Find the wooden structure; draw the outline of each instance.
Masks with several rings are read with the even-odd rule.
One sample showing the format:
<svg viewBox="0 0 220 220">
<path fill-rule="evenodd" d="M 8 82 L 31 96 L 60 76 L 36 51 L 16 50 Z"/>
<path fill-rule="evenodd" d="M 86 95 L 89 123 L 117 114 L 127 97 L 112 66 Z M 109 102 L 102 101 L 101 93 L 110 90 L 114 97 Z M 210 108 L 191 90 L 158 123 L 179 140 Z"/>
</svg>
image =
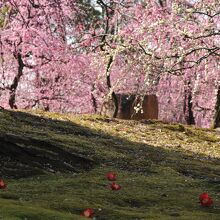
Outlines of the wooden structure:
<svg viewBox="0 0 220 220">
<path fill-rule="evenodd" d="M 158 100 L 156 96 L 157 95 L 146 95 L 142 97 L 141 97 L 134 95 L 120 94 L 116 94 L 118 102 L 118 107 L 117 118 L 124 119 L 132 119 L 136 120 L 145 119 L 158 119 Z M 115 110 L 114 102 L 111 100 L 108 101 L 103 103 L 102 109 L 101 110 L 101 114 L 110 117 L 112 117 Z M 135 108 L 138 104 L 142 105 L 142 112 L 140 111 L 136 113 Z"/>
</svg>

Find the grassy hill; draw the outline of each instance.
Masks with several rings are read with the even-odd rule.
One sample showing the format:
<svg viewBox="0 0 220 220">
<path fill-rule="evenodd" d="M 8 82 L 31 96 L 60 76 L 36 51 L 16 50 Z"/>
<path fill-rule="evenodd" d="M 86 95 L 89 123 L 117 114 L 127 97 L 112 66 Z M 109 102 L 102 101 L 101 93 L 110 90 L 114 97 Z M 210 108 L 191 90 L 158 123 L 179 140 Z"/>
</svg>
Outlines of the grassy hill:
<svg viewBox="0 0 220 220">
<path fill-rule="evenodd" d="M 197 219 L 202 220 L 220 220 L 220 135 L 217 130 L 202 129 L 176 124 L 167 124 L 156 121 L 128 121 L 104 118 L 96 115 L 75 116 L 67 114 L 47 113 L 38 111 L 26 112 L 0 110 L 0 174 L 7 183 L 8 187 L 6 191 L 0 191 L 0 219 L 9 220 L 75 220 L 86 219 L 79 215 L 85 208 L 94 208 L 96 220 L 136 220 L 159 219 L 170 220 L 174 219 L 183 220 Z M 114 171 L 118 173 L 117 181 L 123 188 L 119 191 L 112 191 L 109 187 L 110 182 L 104 177 L 108 171 Z M 208 192 L 214 200 L 214 207 L 201 207 L 197 197 L 204 192 Z"/>
</svg>

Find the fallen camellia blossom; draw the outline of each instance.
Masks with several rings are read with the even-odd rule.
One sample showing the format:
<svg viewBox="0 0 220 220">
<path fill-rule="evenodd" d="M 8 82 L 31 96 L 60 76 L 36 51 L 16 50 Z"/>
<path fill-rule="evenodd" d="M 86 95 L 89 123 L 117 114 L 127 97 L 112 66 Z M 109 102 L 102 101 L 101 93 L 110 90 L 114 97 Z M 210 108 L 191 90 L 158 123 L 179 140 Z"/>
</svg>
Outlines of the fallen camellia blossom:
<svg viewBox="0 0 220 220">
<path fill-rule="evenodd" d="M 114 182 L 110 185 L 110 186 L 112 190 L 115 190 L 116 191 L 121 189 L 121 186 Z"/>
<path fill-rule="evenodd" d="M 200 202 L 202 206 L 208 207 L 212 205 L 213 204 L 213 200 L 212 199 L 208 194 L 209 193 L 202 193 L 199 197 Z"/>
<path fill-rule="evenodd" d="M 81 215 L 88 218 L 92 218 L 95 214 L 93 210 L 91 208 L 87 208 L 89 209 L 84 210 Z"/>
<path fill-rule="evenodd" d="M 115 181 L 116 179 L 117 174 L 113 172 L 108 172 L 106 175 L 107 179 L 110 181 Z"/>
<path fill-rule="evenodd" d="M 6 189 L 7 185 L 6 184 L 3 180 L 3 179 L 0 178 L 0 189 L 4 189 L 2 190 Z"/>
</svg>

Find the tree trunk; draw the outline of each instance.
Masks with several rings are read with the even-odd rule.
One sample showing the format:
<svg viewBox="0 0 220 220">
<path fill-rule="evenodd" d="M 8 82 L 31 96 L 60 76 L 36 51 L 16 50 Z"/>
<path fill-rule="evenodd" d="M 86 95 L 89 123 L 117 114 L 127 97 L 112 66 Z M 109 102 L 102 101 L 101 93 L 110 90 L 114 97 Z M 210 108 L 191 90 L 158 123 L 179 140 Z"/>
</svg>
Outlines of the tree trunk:
<svg viewBox="0 0 220 220">
<path fill-rule="evenodd" d="M 184 109 L 185 119 L 187 123 L 187 124 L 191 125 L 195 124 L 195 123 L 192 107 L 192 94 L 190 86 L 190 82 L 187 82 L 187 87 L 184 92 L 185 93 L 184 102 Z"/>
<path fill-rule="evenodd" d="M 17 109 L 17 107 L 15 103 L 16 101 L 16 93 L 17 89 L 20 79 L 23 74 L 24 62 L 23 64 L 22 56 L 19 52 L 15 57 L 17 59 L 18 65 L 18 70 L 17 74 L 14 79 L 11 86 L 10 85 L 10 90 L 9 105 L 11 109 Z"/>
<path fill-rule="evenodd" d="M 107 97 L 106 95 L 107 100 L 104 100 L 103 105 L 102 103 L 101 114 L 103 109 L 107 110 L 109 109 L 105 109 L 111 106 L 111 107 L 113 111 L 112 111 L 111 115 L 107 115 L 114 118 L 117 116 L 118 112 L 118 101 L 117 97 L 115 93 L 112 89 L 111 80 L 110 74 L 111 66 L 114 60 L 114 55 L 109 53 L 105 48 L 106 42 L 106 36 L 109 35 L 115 36 L 117 30 L 113 27 L 111 27 L 109 22 L 110 20 L 110 18 L 112 18 L 115 12 L 115 7 L 116 5 L 114 1 L 112 0 L 110 0 L 110 4 L 109 8 L 103 1 L 97 1 L 97 2 L 105 12 L 106 16 L 105 33 L 102 38 L 101 40 L 100 49 L 104 52 L 106 56 L 109 56 L 107 65 L 105 73 L 108 92 Z M 113 42 L 113 38 L 109 41 Z M 111 8 L 111 10 L 108 9 Z"/>
<path fill-rule="evenodd" d="M 115 93 L 112 89 L 111 83 L 110 70 L 111 66 L 113 62 L 113 56 L 111 55 L 108 62 L 106 70 L 106 78 L 108 90 L 110 94 L 108 95 L 110 95 L 110 99 L 113 103 L 114 107 L 114 110 L 112 116 L 113 118 L 117 118 L 116 117 L 118 113 L 118 101 L 117 97 Z"/>
<path fill-rule="evenodd" d="M 95 84 L 92 85 L 91 93 L 91 97 L 93 109 L 94 109 L 94 113 L 97 113 L 97 101 L 93 93 L 95 90 Z"/>
<path fill-rule="evenodd" d="M 217 98 L 216 103 L 215 110 L 215 114 L 213 124 L 213 126 L 211 127 L 215 128 L 219 127 L 220 123 L 220 86 L 218 86 Z"/>
</svg>

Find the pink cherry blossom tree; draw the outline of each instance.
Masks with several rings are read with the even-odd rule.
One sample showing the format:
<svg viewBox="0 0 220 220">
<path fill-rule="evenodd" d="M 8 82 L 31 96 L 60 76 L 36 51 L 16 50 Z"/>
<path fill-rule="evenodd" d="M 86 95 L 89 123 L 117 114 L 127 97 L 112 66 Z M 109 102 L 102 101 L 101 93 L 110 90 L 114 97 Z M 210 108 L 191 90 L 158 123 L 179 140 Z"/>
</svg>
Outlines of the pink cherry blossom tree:
<svg viewBox="0 0 220 220">
<path fill-rule="evenodd" d="M 160 118 L 166 120 L 206 126 L 213 120 L 214 127 L 218 126 L 220 117 L 219 54 L 219 27 L 220 11 L 219 4 L 213 0 L 196 1 L 164 0 L 137 1 L 133 0 L 98 0 L 95 6 L 84 2 L 72 0 L 63 1 L 47 0 L 4 0 L 1 5 L 1 36 L 0 40 L 1 60 L 1 86 L 2 97 L 8 96 L 8 105 L 12 108 L 21 107 L 21 101 L 16 101 L 16 94 L 26 101 L 23 88 L 19 87 L 20 80 L 25 78 L 30 97 L 27 107 L 31 107 L 43 105 L 46 110 L 71 111 L 74 105 L 78 106 L 77 112 L 94 112 L 100 109 L 103 103 L 110 99 L 114 110 L 112 116 L 117 116 L 118 106 L 116 93 L 123 93 L 143 95 L 149 93 L 158 93 L 160 105 Z M 87 103 L 92 103 L 91 107 L 83 105 L 82 99 Z"/>
<path fill-rule="evenodd" d="M 43 102 L 46 109 L 49 101 L 64 99 L 69 102 L 72 102 L 71 97 L 68 101 L 68 95 L 65 97 L 64 93 L 68 94 L 70 87 L 73 89 L 73 83 L 76 78 L 83 78 L 85 83 L 94 80 L 92 75 L 88 73 L 87 69 L 89 57 L 84 47 L 86 43 L 86 31 L 90 28 L 86 22 L 82 23 L 81 20 L 88 20 L 90 16 L 86 8 L 90 6 L 80 2 L 70 0 L 65 2 L 52 0 L 48 1 L 41 0 L 41 1 L 26 0 L 20 1 L 13 0 L 11 1 L 7 0 L 2 3 L 1 10 L 4 17 L 4 22 L 2 22 L 1 41 L 1 88 L 5 94 L 4 99 L 11 108 L 17 108 L 16 99 L 19 87 L 19 83 L 23 77 L 28 81 L 35 81 L 29 89 L 33 93 L 31 99 L 32 103 L 26 106 L 29 107 Z"/>
<path fill-rule="evenodd" d="M 196 123 L 203 126 L 210 124 L 210 119 L 214 117 L 214 109 L 220 109 L 216 98 L 209 100 L 205 97 L 207 93 L 213 97 L 217 97 L 217 93 L 219 80 L 219 5 L 214 1 L 148 1 L 137 4 L 132 7 L 117 7 L 117 18 L 113 19 L 120 28 L 116 35 L 112 34 L 105 38 L 106 42 L 105 47 L 107 51 L 106 56 L 111 58 L 111 65 L 107 61 L 107 67 L 111 66 L 111 71 L 108 67 L 108 75 L 114 76 L 114 70 L 117 71 L 115 75 L 121 81 L 125 80 L 127 88 L 131 91 L 132 84 L 129 84 L 127 80 L 131 79 L 126 72 L 126 68 L 133 67 L 134 75 L 137 79 L 143 73 L 146 80 L 139 82 L 139 86 L 142 85 L 152 89 L 148 82 L 152 82 L 159 83 L 159 94 L 166 92 L 168 93 L 164 100 L 163 106 L 176 103 L 171 112 L 182 110 L 183 114 L 172 115 L 175 121 L 185 122 L 192 124 Z M 125 72 L 123 76 L 119 74 L 123 62 L 118 63 L 119 58 L 122 60 L 129 60 L 129 64 L 125 64 Z M 201 116 L 200 111 L 207 115 L 208 120 L 201 124 Z M 181 89 L 176 93 L 169 90 L 169 81 L 172 85 L 172 88 Z M 114 60 L 116 66 L 115 70 L 112 60 Z M 165 115 L 166 111 L 161 113 Z M 138 70 L 135 73 L 134 69 Z"/>
</svg>

